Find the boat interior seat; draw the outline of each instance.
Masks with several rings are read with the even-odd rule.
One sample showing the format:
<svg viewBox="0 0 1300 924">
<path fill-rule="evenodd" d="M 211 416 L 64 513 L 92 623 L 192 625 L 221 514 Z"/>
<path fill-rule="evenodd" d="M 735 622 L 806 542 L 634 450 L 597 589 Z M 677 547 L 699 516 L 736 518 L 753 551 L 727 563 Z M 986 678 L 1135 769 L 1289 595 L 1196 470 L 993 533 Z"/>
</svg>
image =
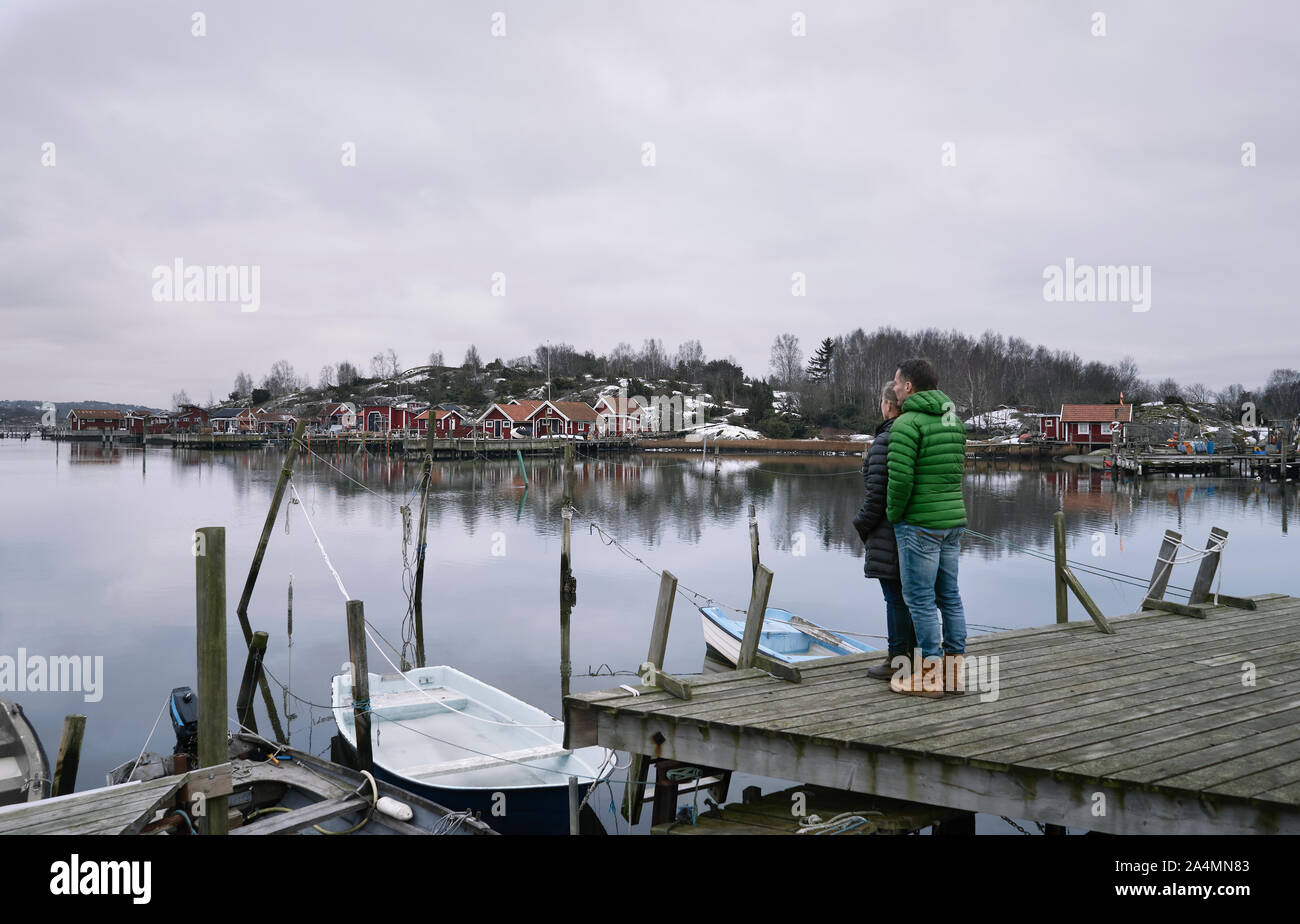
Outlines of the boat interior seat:
<svg viewBox="0 0 1300 924">
<path fill-rule="evenodd" d="M 465 711 L 470 703 L 464 694 L 442 687 L 423 687 L 419 690 L 411 689 L 389 693 L 372 694 L 371 709 L 379 719 L 400 720 L 415 718 L 440 712 Z"/>
<path fill-rule="evenodd" d="M 763 630 L 760 637 L 760 644 L 774 651 L 784 654 L 791 654 L 806 651 L 810 645 L 806 634 L 793 627 L 782 629 Z"/>
<path fill-rule="evenodd" d="M 6 804 L 12 800 L 12 796 L 20 793 L 25 782 L 25 775 L 22 767 L 17 759 L 13 757 L 0 757 L 0 804 Z"/>
</svg>

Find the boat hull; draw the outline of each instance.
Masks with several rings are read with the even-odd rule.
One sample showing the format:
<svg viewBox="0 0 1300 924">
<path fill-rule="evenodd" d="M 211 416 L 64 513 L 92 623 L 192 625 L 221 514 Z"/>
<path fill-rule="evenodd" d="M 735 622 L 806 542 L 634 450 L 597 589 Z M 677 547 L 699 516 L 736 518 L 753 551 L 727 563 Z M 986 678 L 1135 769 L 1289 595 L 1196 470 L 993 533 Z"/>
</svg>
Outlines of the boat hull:
<svg viewBox="0 0 1300 924">
<path fill-rule="evenodd" d="M 610 764 L 614 756 L 607 748 L 593 747 L 570 750 L 563 747 L 564 724 L 543 711 L 469 675 L 446 666 L 430 666 L 399 674 L 369 675 L 369 688 L 374 772 L 381 779 L 455 810 L 471 810 L 499 833 L 564 834 L 569 830 L 569 777 L 578 778 L 580 800 Z M 350 678 L 340 674 L 332 680 L 332 701 L 338 732 L 335 761 L 355 764 L 356 750 Z"/>
<path fill-rule="evenodd" d="M 873 647 L 824 628 L 778 608 L 769 607 L 766 612 L 758 650 L 771 659 L 793 665 L 820 659 L 875 651 Z M 728 617 L 716 606 L 700 607 L 704 639 L 708 647 L 731 664 L 738 663 L 744 628 L 743 622 Z"/>
<path fill-rule="evenodd" d="M 569 810 L 567 781 L 562 785 L 517 789 L 513 788 L 500 790 L 439 787 L 396 774 L 377 764 L 373 768 L 377 778 L 455 811 L 471 811 L 498 833 L 508 835 L 564 835 L 569 833 Z M 352 742 L 340 734 L 336 739 L 345 751 L 345 757 L 338 762 L 355 766 L 356 752 Z M 585 798 L 592 783 L 579 783 L 579 800 Z"/>
</svg>

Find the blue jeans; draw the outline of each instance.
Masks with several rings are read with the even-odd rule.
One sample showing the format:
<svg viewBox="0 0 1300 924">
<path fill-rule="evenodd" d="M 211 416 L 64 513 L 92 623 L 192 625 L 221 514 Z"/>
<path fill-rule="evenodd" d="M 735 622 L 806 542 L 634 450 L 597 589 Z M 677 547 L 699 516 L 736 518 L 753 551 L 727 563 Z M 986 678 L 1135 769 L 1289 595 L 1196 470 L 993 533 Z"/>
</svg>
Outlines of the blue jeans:
<svg viewBox="0 0 1300 924">
<path fill-rule="evenodd" d="M 934 658 L 944 653 L 959 654 L 965 652 L 966 628 L 964 612 L 958 586 L 958 561 L 963 527 L 947 529 L 930 529 L 899 523 L 894 526 L 897 543 L 903 596 L 911 615 L 917 642 L 923 657 Z M 942 637 L 940 630 L 940 612 L 942 616 Z"/>
<path fill-rule="evenodd" d="M 917 644 L 910 613 L 903 596 L 902 585 L 900 581 L 882 578 L 879 581 L 886 604 L 888 644 L 888 653 L 891 659 L 896 656 L 903 655 L 910 657 Z"/>
</svg>

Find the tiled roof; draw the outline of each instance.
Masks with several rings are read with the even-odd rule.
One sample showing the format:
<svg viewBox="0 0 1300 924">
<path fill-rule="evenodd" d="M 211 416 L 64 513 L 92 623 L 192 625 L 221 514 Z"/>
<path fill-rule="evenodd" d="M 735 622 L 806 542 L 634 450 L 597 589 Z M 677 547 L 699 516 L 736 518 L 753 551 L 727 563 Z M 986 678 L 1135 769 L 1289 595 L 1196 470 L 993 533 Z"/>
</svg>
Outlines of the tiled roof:
<svg viewBox="0 0 1300 924">
<path fill-rule="evenodd" d="M 106 419 L 119 419 L 123 417 L 122 411 L 115 409 L 98 409 L 76 408 L 70 413 L 75 413 L 79 418 Z"/>
<path fill-rule="evenodd" d="M 240 417 L 250 411 L 248 407 L 240 408 L 222 408 L 213 410 L 209 414 L 210 419 L 227 419 Z"/>
<path fill-rule="evenodd" d="M 581 420 L 594 421 L 598 418 L 595 410 L 584 402 L 578 401 L 557 401 L 550 404 L 567 418 L 574 421 Z"/>
<path fill-rule="evenodd" d="M 1062 408 L 1062 422 L 1110 422 L 1116 420 L 1123 422 L 1132 422 L 1132 405 L 1124 404 L 1115 405 L 1103 404 L 1064 404 Z"/>
</svg>

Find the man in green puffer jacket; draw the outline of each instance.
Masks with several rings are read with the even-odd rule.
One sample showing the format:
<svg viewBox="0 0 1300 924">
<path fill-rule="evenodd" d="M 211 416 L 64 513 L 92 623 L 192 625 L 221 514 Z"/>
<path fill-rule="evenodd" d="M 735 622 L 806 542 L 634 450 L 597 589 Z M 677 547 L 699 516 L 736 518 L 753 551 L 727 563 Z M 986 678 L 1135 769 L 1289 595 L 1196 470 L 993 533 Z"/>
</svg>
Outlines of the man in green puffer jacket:
<svg viewBox="0 0 1300 924">
<path fill-rule="evenodd" d="M 965 616 L 958 587 L 958 560 L 962 533 L 967 521 L 962 490 L 965 458 L 965 429 L 951 400 L 938 389 L 938 378 L 932 365 L 922 358 L 901 362 L 895 375 L 895 392 L 902 401 L 902 414 L 893 422 L 888 452 L 887 520 L 895 524 L 903 596 L 913 619 L 915 635 L 923 661 L 915 658 L 913 667 L 896 673 L 890 685 L 896 692 L 932 695 L 962 692 L 962 659 L 966 638 Z"/>
</svg>

